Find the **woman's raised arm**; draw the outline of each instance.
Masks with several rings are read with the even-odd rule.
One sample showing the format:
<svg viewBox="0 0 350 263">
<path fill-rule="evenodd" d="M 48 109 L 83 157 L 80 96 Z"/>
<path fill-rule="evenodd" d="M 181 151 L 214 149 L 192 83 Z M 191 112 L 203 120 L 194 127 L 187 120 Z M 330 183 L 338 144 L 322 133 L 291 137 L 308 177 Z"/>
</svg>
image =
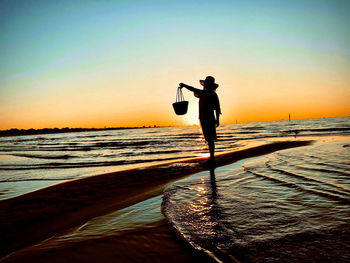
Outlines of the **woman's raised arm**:
<svg viewBox="0 0 350 263">
<path fill-rule="evenodd" d="M 189 90 L 193 92 L 197 90 L 197 89 L 191 86 L 187 85 L 183 83 L 180 83 L 179 86 L 180 88 L 184 88 L 183 87 L 188 89 Z"/>
</svg>

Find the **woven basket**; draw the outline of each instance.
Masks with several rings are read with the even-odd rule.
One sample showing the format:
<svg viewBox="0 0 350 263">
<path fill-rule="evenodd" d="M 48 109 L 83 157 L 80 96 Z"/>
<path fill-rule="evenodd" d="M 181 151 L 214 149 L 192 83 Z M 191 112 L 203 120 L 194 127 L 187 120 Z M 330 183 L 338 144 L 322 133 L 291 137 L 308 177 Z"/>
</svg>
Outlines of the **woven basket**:
<svg viewBox="0 0 350 263">
<path fill-rule="evenodd" d="M 182 91 L 182 90 L 180 87 L 177 89 L 176 102 L 172 104 L 175 112 L 178 115 L 183 115 L 187 113 L 188 107 L 188 101 L 185 101 L 184 98 Z"/>
</svg>

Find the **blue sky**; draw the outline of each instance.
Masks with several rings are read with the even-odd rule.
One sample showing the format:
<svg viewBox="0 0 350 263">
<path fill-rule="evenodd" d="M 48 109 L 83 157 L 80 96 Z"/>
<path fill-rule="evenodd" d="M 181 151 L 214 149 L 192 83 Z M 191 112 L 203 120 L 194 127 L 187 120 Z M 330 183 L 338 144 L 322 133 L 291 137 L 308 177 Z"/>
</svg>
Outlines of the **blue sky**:
<svg viewBox="0 0 350 263">
<path fill-rule="evenodd" d="M 350 21 L 348 17 L 350 10 L 350 1 L 131 1 L 0 1 L 0 101 L 3 105 L 2 112 L 16 111 L 15 102 L 23 100 L 27 106 L 40 110 L 42 101 L 49 98 L 54 102 L 53 98 L 63 90 L 70 90 L 69 97 L 73 94 L 78 82 L 83 86 L 76 89 L 76 94 L 84 91 L 83 85 L 94 82 L 99 84 L 99 78 L 108 79 L 112 82 L 120 81 L 124 86 L 129 86 L 137 94 L 139 87 L 133 81 L 139 76 L 139 83 L 144 82 L 147 87 L 153 86 L 151 79 L 160 76 L 158 86 L 168 85 L 166 74 L 172 75 L 169 79 L 174 86 L 176 81 L 188 81 L 199 78 L 200 71 L 203 75 L 215 73 L 228 85 L 241 83 L 239 79 L 231 80 L 225 77 L 229 74 L 251 74 L 253 78 L 267 72 L 274 72 L 279 74 L 310 75 L 310 78 L 316 78 L 326 72 L 324 83 L 339 81 L 339 94 L 349 89 L 348 76 L 350 65 Z M 16 121 L 5 120 L 10 125 L 21 125 L 21 118 Z M 100 90 L 101 94 L 108 94 L 110 90 L 101 85 Z M 25 99 L 24 95 L 34 94 L 38 97 L 31 101 L 30 96 Z M 78 118 L 80 109 L 76 108 L 73 112 Z M 66 115 L 56 120 L 60 123 Z M 156 94 L 162 93 L 154 87 Z M 281 81 L 281 75 L 275 81 Z"/>
</svg>

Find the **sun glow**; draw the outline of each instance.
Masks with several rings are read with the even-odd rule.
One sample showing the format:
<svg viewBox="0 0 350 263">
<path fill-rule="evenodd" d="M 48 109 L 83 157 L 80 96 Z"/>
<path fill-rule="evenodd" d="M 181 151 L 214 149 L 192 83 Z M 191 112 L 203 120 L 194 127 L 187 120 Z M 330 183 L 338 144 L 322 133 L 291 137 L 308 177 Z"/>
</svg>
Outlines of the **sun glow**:
<svg viewBox="0 0 350 263">
<path fill-rule="evenodd" d="M 194 125 L 199 125 L 198 110 L 198 100 L 196 99 L 192 99 L 189 95 L 188 98 L 190 101 L 188 111 L 184 116 L 183 114 L 183 120 L 185 125 L 189 125 L 193 126 Z"/>
<path fill-rule="evenodd" d="M 186 114 L 184 117 L 184 121 L 186 125 L 199 125 L 199 120 L 197 115 L 195 114 Z"/>
</svg>

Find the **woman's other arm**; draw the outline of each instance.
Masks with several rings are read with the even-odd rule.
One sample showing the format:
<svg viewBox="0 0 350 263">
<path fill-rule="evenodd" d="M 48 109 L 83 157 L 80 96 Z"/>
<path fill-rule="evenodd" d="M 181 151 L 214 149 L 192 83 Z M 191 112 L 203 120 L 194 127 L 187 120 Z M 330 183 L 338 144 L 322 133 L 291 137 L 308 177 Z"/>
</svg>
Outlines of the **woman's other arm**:
<svg viewBox="0 0 350 263">
<path fill-rule="evenodd" d="M 220 124 L 219 120 L 220 118 L 221 111 L 219 99 L 217 95 L 216 96 L 215 110 L 216 116 L 216 126 L 218 127 Z"/>
</svg>

